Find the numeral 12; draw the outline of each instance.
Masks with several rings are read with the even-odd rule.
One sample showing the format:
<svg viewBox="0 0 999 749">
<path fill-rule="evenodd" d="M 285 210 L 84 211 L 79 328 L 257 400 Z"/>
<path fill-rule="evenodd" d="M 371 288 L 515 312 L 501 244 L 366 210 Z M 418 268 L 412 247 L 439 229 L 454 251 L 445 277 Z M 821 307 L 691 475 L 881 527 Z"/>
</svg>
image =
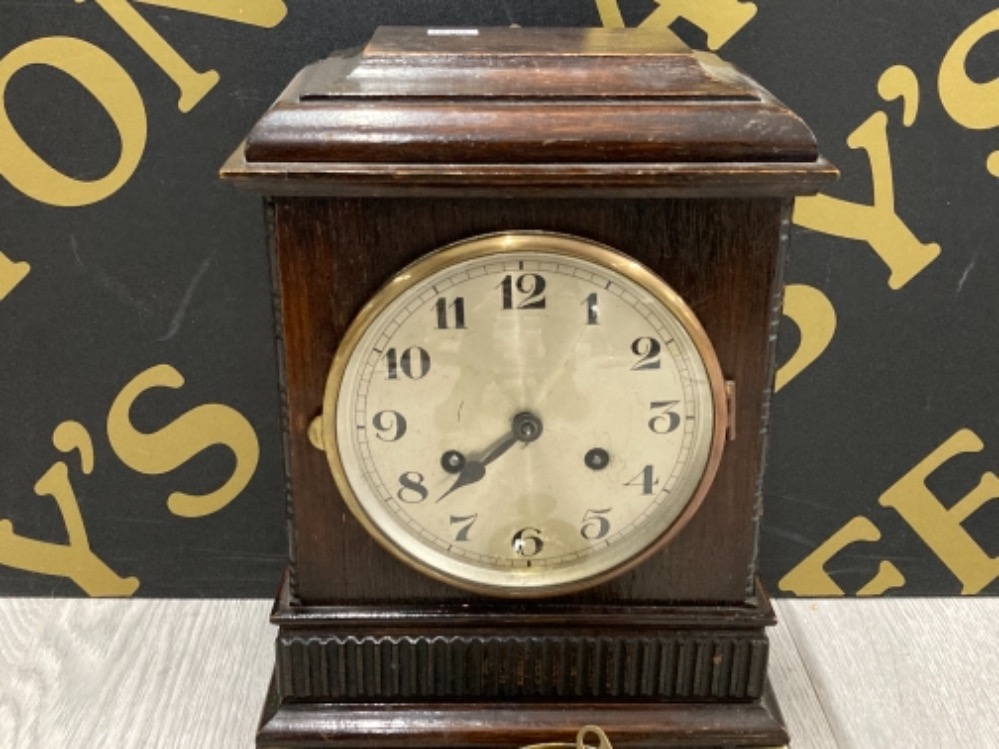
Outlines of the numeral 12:
<svg viewBox="0 0 999 749">
<path fill-rule="evenodd" d="M 502 290 L 502 309 L 509 310 L 543 309 L 547 306 L 544 294 L 546 283 L 544 277 L 538 274 L 521 274 L 515 281 L 512 275 L 505 276 L 499 286 Z M 522 297 L 514 306 L 515 296 Z"/>
</svg>

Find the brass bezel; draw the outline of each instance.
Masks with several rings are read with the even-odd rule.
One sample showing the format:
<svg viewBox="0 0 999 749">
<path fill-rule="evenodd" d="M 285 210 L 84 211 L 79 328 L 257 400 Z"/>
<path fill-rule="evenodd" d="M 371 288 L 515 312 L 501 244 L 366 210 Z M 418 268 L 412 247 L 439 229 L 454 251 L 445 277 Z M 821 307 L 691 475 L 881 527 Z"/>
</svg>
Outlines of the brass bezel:
<svg viewBox="0 0 999 749">
<path fill-rule="evenodd" d="M 719 361 L 708 336 L 691 308 L 667 283 L 652 271 L 618 250 L 587 239 L 550 232 L 519 230 L 477 236 L 456 242 L 427 254 L 402 270 L 376 292 L 354 319 L 343 336 L 332 361 L 323 398 L 322 442 L 336 486 L 354 517 L 379 544 L 402 562 L 436 580 L 480 594 L 506 598 L 539 598 L 577 592 L 610 580 L 640 564 L 668 544 L 695 514 L 708 492 L 718 469 L 724 447 L 728 422 L 726 386 Z M 527 588 L 487 585 L 448 573 L 402 550 L 370 517 L 357 497 L 347 476 L 338 446 L 336 409 L 345 372 L 357 346 L 368 329 L 395 299 L 441 270 L 469 260 L 519 251 L 526 251 L 581 258 L 620 274 L 643 288 L 673 315 L 690 337 L 706 372 L 711 396 L 713 419 L 708 451 L 701 477 L 682 510 L 664 532 L 642 550 L 617 565 L 598 573 L 565 583 Z"/>
</svg>

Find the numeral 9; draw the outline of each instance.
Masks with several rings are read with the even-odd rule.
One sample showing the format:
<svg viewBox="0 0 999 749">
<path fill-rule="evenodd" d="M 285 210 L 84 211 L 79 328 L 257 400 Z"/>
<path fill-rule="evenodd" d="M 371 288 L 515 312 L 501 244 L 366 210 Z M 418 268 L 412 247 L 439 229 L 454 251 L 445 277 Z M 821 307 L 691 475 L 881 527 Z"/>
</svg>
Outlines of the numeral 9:
<svg viewBox="0 0 999 749">
<path fill-rule="evenodd" d="M 392 410 L 384 410 L 376 413 L 372 420 L 372 424 L 378 432 L 377 437 L 383 441 L 392 442 L 399 440 L 404 436 L 407 430 L 407 422 L 404 416 L 399 412 Z M 387 433 L 390 436 L 382 436 Z"/>
</svg>

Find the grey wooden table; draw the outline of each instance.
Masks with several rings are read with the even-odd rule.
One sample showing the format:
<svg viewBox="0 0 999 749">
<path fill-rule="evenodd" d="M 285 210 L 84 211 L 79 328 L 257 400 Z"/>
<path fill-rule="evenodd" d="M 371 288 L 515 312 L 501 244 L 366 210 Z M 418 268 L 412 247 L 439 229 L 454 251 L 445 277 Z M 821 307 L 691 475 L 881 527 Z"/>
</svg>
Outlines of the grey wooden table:
<svg viewBox="0 0 999 749">
<path fill-rule="evenodd" d="M 0 599 L 0 749 L 250 749 L 259 708 L 272 667 L 273 630 L 267 622 L 270 601 L 121 601 Z M 780 624 L 773 632 L 772 680 L 792 732 L 794 749 L 922 749 L 999 749 L 999 599 L 894 599 L 855 601 L 777 601 Z"/>
</svg>

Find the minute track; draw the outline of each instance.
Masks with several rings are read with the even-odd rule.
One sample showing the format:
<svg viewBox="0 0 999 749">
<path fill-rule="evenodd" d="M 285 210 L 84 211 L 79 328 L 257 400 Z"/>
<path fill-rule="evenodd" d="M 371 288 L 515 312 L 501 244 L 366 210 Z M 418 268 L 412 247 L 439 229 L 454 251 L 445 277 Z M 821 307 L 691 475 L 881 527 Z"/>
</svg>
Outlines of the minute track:
<svg viewBox="0 0 999 749">
<path fill-rule="evenodd" d="M 714 414 L 713 388 L 720 377 L 696 320 L 667 286 L 633 262 L 600 245 L 557 235 L 527 233 L 471 240 L 433 254 L 413 268 L 348 331 L 349 348 L 331 374 L 345 412 L 361 404 L 365 425 L 374 413 L 380 414 L 383 440 L 359 441 L 337 426 L 335 442 L 352 511 L 387 549 L 423 571 L 470 589 L 501 595 L 543 595 L 589 585 L 620 571 L 662 542 L 691 514 L 703 493 L 714 448 L 715 419 L 695 421 L 691 410 Z M 375 502 L 367 485 L 399 486 L 407 501 Z M 659 430 L 646 429 L 649 403 L 670 403 Z M 397 377 L 372 376 L 386 365 L 374 348 L 394 352 Z M 668 431 L 664 426 L 674 413 L 694 428 Z M 404 413 L 408 429 L 396 439 L 393 429 L 394 413 Z M 528 415 L 527 432 L 515 432 L 510 420 Z M 476 521 L 461 529 L 448 519 L 472 517 Z M 444 460 L 451 453 L 465 459 L 460 467 Z M 635 361 L 645 362 L 645 372 L 630 371 Z M 602 460 L 583 460 L 598 447 Z M 461 318 L 449 305 L 461 298 Z M 545 431 L 535 445 L 530 430 Z M 474 319 L 474 328 L 454 323 Z"/>
</svg>

